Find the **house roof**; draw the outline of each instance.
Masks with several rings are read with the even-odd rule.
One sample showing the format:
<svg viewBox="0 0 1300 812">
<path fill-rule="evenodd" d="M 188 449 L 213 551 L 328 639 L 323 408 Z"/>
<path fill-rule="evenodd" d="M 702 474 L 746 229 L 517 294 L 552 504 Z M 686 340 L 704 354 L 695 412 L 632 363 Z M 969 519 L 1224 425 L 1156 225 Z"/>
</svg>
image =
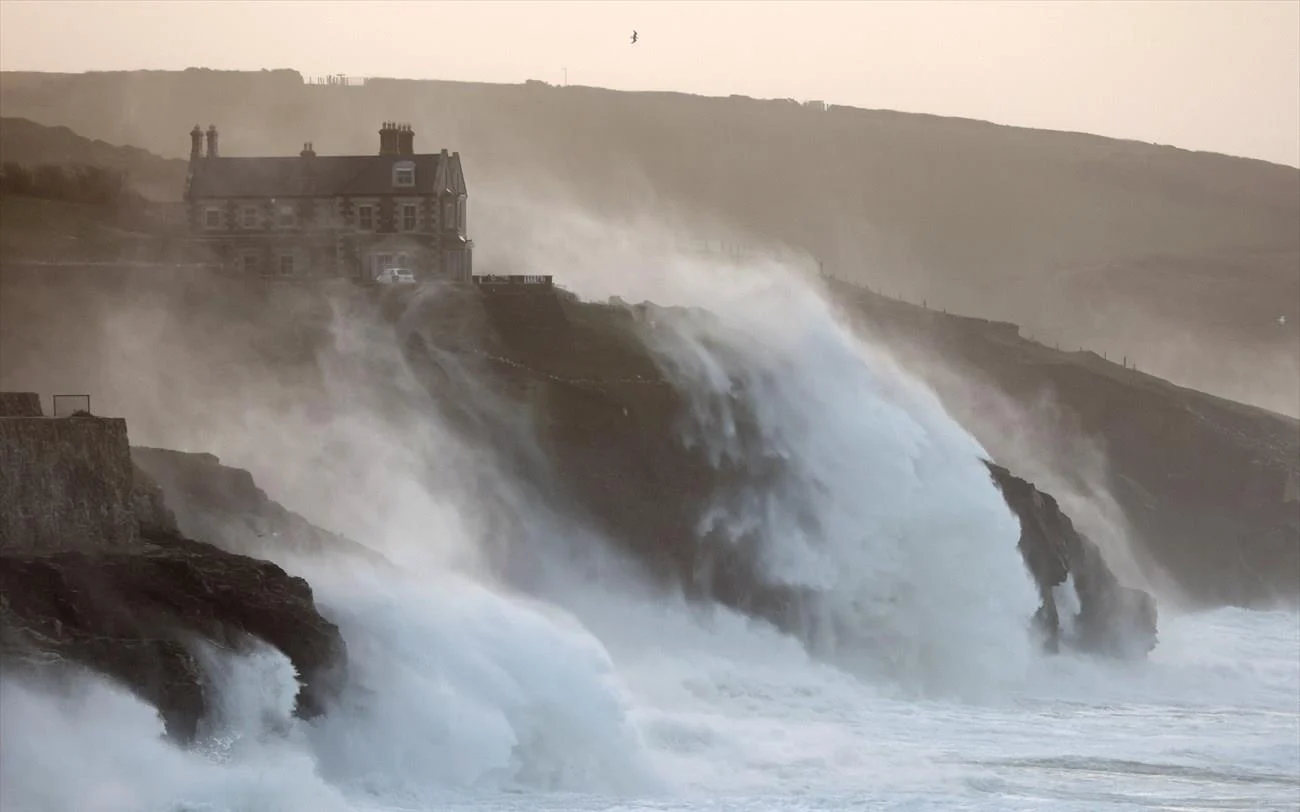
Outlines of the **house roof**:
<svg viewBox="0 0 1300 812">
<path fill-rule="evenodd" d="M 200 158 L 191 162 L 188 192 L 190 198 L 255 198 L 323 196 L 357 196 L 403 194 L 426 195 L 441 194 L 466 195 L 467 191 L 459 154 L 443 152 L 439 154 L 284 157 L 232 157 Z M 397 187 L 393 186 L 393 164 L 411 161 L 415 166 L 415 187 Z"/>
</svg>

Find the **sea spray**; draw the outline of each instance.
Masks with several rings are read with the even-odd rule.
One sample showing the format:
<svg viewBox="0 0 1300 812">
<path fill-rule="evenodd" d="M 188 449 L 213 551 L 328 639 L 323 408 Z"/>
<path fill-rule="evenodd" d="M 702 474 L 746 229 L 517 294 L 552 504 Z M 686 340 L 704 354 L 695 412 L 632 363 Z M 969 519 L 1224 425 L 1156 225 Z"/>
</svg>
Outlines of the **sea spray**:
<svg viewBox="0 0 1300 812">
<path fill-rule="evenodd" d="M 102 677 L 87 675 L 75 677 L 61 690 L 49 684 L 36 685 L 7 675 L 0 679 L 0 808 L 24 812 L 135 812 L 212 811 L 310 809 L 322 812 L 349 812 L 351 805 L 316 774 L 312 753 L 279 739 L 261 742 L 253 739 L 230 758 L 213 757 L 206 741 L 193 750 L 182 750 L 163 738 L 163 725 L 155 709 Z"/>
<path fill-rule="evenodd" d="M 323 564 L 305 564 L 326 613 L 339 625 L 353 658 L 349 685 L 342 702 L 311 727 L 310 736 L 323 773 L 343 785 L 421 803 L 433 802 L 439 790 L 528 788 L 546 790 L 648 791 L 653 785 L 642 759 L 638 734 L 627 718 L 628 698 L 601 643 L 563 610 L 455 573 L 402 573 L 354 566 L 339 570 Z"/>
<path fill-rule="evenodd" d="M 667 376 L 688 399 L 691 417 L 683 426 L 682 442 L 703 448 L 714 465 L 740 470 L 701 518 L 701 534 L 751 548 L 768 583 L 800 588 L 814 596 L 804 607 L 804 635 L 817 652 L 858 669 L 922 691 L 977 693 L 1022 676 L 1031 651 L 1025 623 L 1036 605 L 1035 592 L 1016 547 L 1019 527 L 981 465 L 982 448 L 945 415 L 935 398 L 840 326 L 816 291 L 795 276 L 773 267 L 744 271 L 745 297 L 719 295 L 709 300 L 709 312 L 687 308 L 646 310 L 643 333 Z M 716 273 L 720 292 L 736 281 Z"/>
</svg>

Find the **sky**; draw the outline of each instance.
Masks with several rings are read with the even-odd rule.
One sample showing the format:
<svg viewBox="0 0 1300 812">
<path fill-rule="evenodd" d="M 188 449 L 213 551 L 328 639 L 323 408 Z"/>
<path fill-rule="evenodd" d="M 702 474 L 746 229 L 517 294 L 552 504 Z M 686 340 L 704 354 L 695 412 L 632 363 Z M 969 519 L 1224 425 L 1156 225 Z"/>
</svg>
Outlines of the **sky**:
<svg viewBox="0 0 1300 812">
<path fill-rule="evenodd" d="M 631 90 L 673 90 L 701 94 L 825 100 L 837 104 L 967 117 L 1036 128 L 1080 131 L 1300 165 L 1300 0 L 1116 1 L 890 0 L 674 2 L 421 2 L 417 0 L 179 0 L 116 2 L 112 0 L 0 0 L 0 70 L 77 71 L 203 67 L 222 69 L 294 68 L 308 76 L 334 74 L 515 83 L 530 79 Z"/>
</svg>

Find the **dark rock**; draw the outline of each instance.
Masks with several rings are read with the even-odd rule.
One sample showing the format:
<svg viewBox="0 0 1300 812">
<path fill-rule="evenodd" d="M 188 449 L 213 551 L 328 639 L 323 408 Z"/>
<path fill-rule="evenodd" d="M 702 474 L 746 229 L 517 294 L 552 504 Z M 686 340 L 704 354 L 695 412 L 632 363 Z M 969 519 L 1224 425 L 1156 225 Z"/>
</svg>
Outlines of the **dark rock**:
<svg viewBox="0 0 1300 812">
<path fill-rule="evenodd" d="M 1117 656 L 1144 656 L 1155 646 L 1157 638 L 1157 615 L 1155 600 L 1145 591 L 1123 586 L 1106 564 L 1098 546 L 1075 529 L 1070 519 L 1060 509 L 1055 499 L 1002 467 L 986 461 L 992 479 L 1021 523 L 1020 551 L 1038 587 L 1042 603 L 1034 619 L 1049 648 L 1054 650 L 1062 643 L 1085 650 Z M 1062 622 L 1054 591 L 1071 577 L 1080 609 L 1069 625 Z M 1073 635 L 1063 634 L 1063 625 L 1075 630 Z"/>
<path fill-rule="evenodd" d="M 256 484 L 248 471 L 225 466 L 215 455 L 133 446 L 130 453 L 138 474 L 137 510 L 141 502 L 147 503 L 147 515 L 155 516 L 165 527 L 167 521 L 186 536 L 203 539 L 225 550 L 246 555 L 275 558 L 279 553 L 342 554 L 359 557 L 375 562 L 383 560 L 378 553 L 344 537 L 318 527 L 273 500 Z"/>
<path fill-rule="evenodd" d="M 714 461 L 678 439 L 688 406 L 683 396 L 663 376 L 637 334 L 635 309 L 567 303 L 557 297 L 538 297 L 531 304 L 521 297 L 503 304 L 487 301 L 478 339 L 466 342 L 460 332 L 476 328 L 461 323 L 454 341 L 437 327 L 405 339 L 408 360 L 429 386 L 445 416 L 486 442 L 515 441 L 504 427 L 480 426 L 482 385 L 457 388 L 438 352 L 471 346 L 480 357 L 462 356 L 462 363 L 478 365 L 475 380 L 496 380 L 495 395 L 515 396 L 532 408 L 546 460 L 534 469 L 504 446 L 498 448 L 551 502 L 563 504 L 636 557 L 652 575 L 696 600 L 715 600 L 793 633 L 809 632 L 806 608 L 812 593 L 768 582 L 758 570 L 758 557 L 747 538 L 733 539 L 700 530 L 700 519 L 718 496 L 785 475 L 780 460 L 745 453 L 743 462 Z M 1063 642 L 1094 652 L 1118 656 L 1147 653 L 1155 641 L 1155 603 L 1148 594 L 1119 585 L 1095 544 L 1078 533 L 1053 498 L 1001 467 L 990 465 L 994 480 L 1023 528 L 1018 548 L 1044 599 L 1036 618 L 1051 647 Z M 1077 634 L 1063 638 L 1053 591 L 1071 575 L 1082 609 L 1071 625 Z M 744 445 L 755 429 L 745 421 L 744 392 L 736 392 L 736 440 Z M 423 323 L 441 325 L 445 321 L 428 316 Z M 527 578 L 528 566 L 517 566 Z"/>
<path fill-rule="evenodd" d="M 297 713 L 305 718 L 319 714 L 337 689 L 346 660 L 345 646 L 336 627 L 317 613 L 309 585 L 271 563 L 227 552 L 210 545 L 155 529 L 143 534 L 141 550 L 126 552 L 62 552 L 44 555 L 5 555 L 0 560 L 0 653 L 9 665 L 32 669 L 78 665 L 115 679 L 158 708 L 171 736 L 183 741 L 193 737 L 201 720 L 212 710 L 207 680 L 189 644 L 199 638 L 229 650 L 241 651 L 252 637 L 278 648 L 295 664 L 302 686 L 297 698 Z"/>
<path fill-rule="evenodd" d="M 180 533 L 176 518 L 166 503 L 163 491 L 154 479 L 136 464 L 133 464 L 133 474 L 132 505 L 142 535 L 163 535 Z"/>
</svg>

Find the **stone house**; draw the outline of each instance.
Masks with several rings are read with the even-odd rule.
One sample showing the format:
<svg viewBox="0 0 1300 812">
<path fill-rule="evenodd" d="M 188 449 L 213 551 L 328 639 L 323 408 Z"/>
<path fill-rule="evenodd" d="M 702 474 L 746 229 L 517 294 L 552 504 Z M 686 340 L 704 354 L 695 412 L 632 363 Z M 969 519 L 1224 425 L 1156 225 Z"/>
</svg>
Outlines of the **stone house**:
<svg viewBox="0 0 1300 812">
<path fill-rule="evenodd" d="M 207 245 L 224 270 L 246 276 L 287 279 L 346 278 L 369 282 L 387 267 L 409 268 L 417 277 L 469 282 L 472 274 L 472 241 L 467 238 L 467 190 L 459 152 L 416 154 L 412 127 L 386 121 L 381 129 L 378 155 L 318 156 L 309 142 L 295 157 L 221 157 L 216 126 L 193 129 L 185 199 L 190 232 L 196 241 Z"/>
</svg>

